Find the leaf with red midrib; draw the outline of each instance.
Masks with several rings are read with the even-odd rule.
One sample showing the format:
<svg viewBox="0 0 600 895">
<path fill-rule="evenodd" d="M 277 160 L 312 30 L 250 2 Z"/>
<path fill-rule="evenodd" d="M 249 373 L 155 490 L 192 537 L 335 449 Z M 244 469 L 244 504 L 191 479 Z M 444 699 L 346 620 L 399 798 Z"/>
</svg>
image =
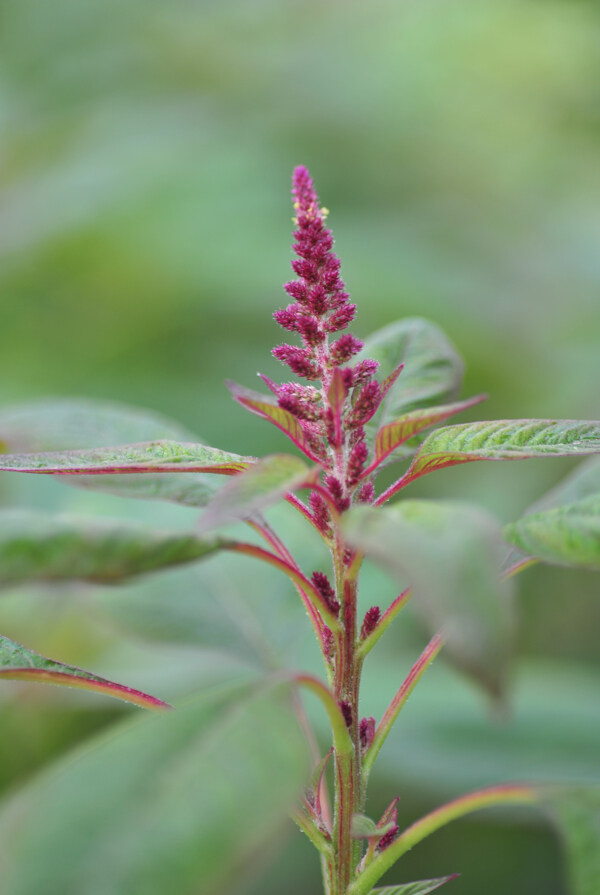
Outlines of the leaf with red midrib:
<svg viewBox="0 0 600 895">
<path fill-rule="evenodd" d="M 89 690 L 115 697 L 124 701 L 146 708 L 158 710 L 171 708 L 168 704 L 148 694 L 110 681 L 84 670 L 49 659 L 5 637 L 0 634 L 0 679 L 47 683 Z"/>
<path fill-rule="evenodd" d="M 441 878 L 433 879 L 410 883 L 383 887 L 372 890 L 371 895 L 428 895 L 446 883 L 457 878 L 456 874 Z"/>
<path fill-rule="evenodd" d="M 225 487 L 220 490 L 209 504 L 199 522 L 200 530 L 207 530 L 228 524 L 239 519 L 246 519 L 275 502 L 289 491 L 314 484 L 320 471 L 319 467 L 309 468 L 300 457 L 284 454 L 279 454 L 265 457 L 248 470 L 232 479 Z"/>
<path fill-rule="evenodd" d="M 138 473 L 199 472 L 232 475 L 249 466 L 255 459 L 223 451 L 200 444 L 164 440 L 104 448 L 67 451 L 57 451 L 38 453 L 0 454 L 0 471 L 22 472 L 38 474 L 69 475 L 108 475 Z"/>
<path fill-rule="evenodd" d="M 496 461 L 600 454 L 600 421 L 516 419 L 474 422 L 445 427 L 435 431 L 428 436 L 417 453 L 405 475 L 377 499 L 377 504 L 381 504 L 406 485 L 425 474 L 447 467 L 482 460 Z"/>
<path fill-rule="evenodd" d="M 487 396 L 482 394 L 469 399 L 456 403 L 412 411 L 402 416 L 396 420 L 381 427 L 377 433 L 375 443 L 375 460 L 363 475 L 367 475 L 371 472 L 393 453 L 395 449 L 421 431 L 447 419 L 483 401 Z"/>
<path fill-rule="evenodd" d="M 270 397 L 243 387 L 229 380 L 227 385 L 236 401 L 253 413 L 271 422 L 278 428 L 308 457 L 313 461 L 320 462 L 311 442 L 310 438 L 298 419 L 289 412 L 272 401 Z"/>
</svg>

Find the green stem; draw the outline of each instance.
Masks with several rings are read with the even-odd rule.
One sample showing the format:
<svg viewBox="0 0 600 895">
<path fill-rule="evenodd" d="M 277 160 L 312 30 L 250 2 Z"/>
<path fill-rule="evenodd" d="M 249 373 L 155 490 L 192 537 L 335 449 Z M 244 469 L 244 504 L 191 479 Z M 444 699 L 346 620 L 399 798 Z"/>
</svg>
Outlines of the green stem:
<svg viewBox="0 0 600 895">
<path fill-rule="evenodd" d="M 315 846 L 319 852 L 327 858 L 331 858 L 332 850 L 331 844 L 320 830 L 318 830 L 313 821 L 304 813 L 302 808 L 293 813 L 292 817 L 296 824 Z"/>
<path fill-rule="evenodd" d="M 349 754 L 341 755 L 335 749 L 336 775 L 336 791 L 333 838 L 337 861 L 335 883 L 332 895 L 344 895 L 351 881 L 359 859 L 358 844 L 351 837 L 352 818 L 360 801 L 361 788 L 358 725 L 358 714 L 360 666 L 356 656 L 356 597 L 357 585 L 356 580 L 346 581 L 343 559 L 344 544 L 340 542 L 335 558 L 337 591 L 342 597 L 343 624 L 337 640 L 334 694 L 338 703 L 344 702 L 348 706 L 350 735 L 352 748 Z"/>
<path fill-rule="evenodd" d="M 369 895 L 373 887 L 387 870 L 403 855 L 422 840 L 450 822 L 469 813 L 486 807 L 510 803 L 517 804 L 535 804 L 539 799 L 533 787 L 524 785 L 508 784 L 477 791 L 457 799 L 439 808 L 417 821 L 406 830 L 374 860 L 365 869 L 347 891 L 347 895 Z"/>
</svg>

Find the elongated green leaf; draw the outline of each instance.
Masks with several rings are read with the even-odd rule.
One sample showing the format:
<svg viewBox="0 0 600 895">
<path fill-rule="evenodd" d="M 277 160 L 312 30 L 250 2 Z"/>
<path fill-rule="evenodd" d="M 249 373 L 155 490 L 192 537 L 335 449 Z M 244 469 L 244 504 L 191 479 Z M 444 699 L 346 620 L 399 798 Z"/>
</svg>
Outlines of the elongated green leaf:
<svg viewBox="0 0 600 895">
<path fill-rule="evenodd" d="M 251 412 L 274 424 L 307 456 L 318 463 L 319 458 L 315 452 L 314 440 L 303 427 L 299 420 L 288 411 L 280 407 L 272 397 L 243 387 L 228 380 L 227 385 L 236 401 Z"/>
<path fill-rule="evenodd" d="M 194 895 L 227 890 L 239 869 L 276 836 L 287 811 L 301 787 L 308 764 L 304 742 L 283 690 L 245 684 L 214 689 L 182 704 L 173 712 L 144 717 L 117 727 L 108 739 L 105 735 L 43 775 L 0 809 L 0 875 L 3 895 L 100 895 L 127 893 Z"/>
<path fill-rule="evenodd" d="M 482 808 L 506 804 L 518 804 L 529 805 L 539 803 L 539 794 L 530 786 L 514 784 L 488 788 L 470 793 L 444 805 L 418 820 L 400 834 L 365 867 L 348 889 L 348 895 L 371 895 L 373 886 L 390 867 L 413 847 L 427 837 L 452 821 Z"/>
<path fill-rule="evenodd" d="M 422 409 L 431 405 L 453 400 L 460 389 L 464 368 L 463 362 L 456 350 L 440 328 L 429 321 L 419 318 L 407 318 L 393 323 L 374 333 L 368 338 L 358 359 L 372 358 L 378 361 L 380 365 L 377 376 L 380 381 L 386 380 L 400 364 L 405 364 L 401 374 L 388 391 L 372 423 L 378 428 L 392 422 L 398 417 L 414 409 Z"/>
<path fill-rule="evenodd" d="M 161 700 L 137 690 L 112 682 L 84 670 L 49 659 L 5 637 L 0 634 L 0 681 L 6 679 L 41 682 L 86 689 L 109 695 L 139 706 L 151 709 L 165 709 L 170 707 Z"/>
<path fill-rule="evenodd" d="M 594 569 L 600 569 L 600 494 L 595 494 L 578 502 L 527 515 L 515 522 L 504 527 L 504 534 L 508 541 L 529 556 L 548 563 Z"/>
<path fill-rule="evenodd" d="M 314 479 L 318 474 L 318 467 L 311 470 L 302 459 L 291 455 L 279 454 L 264 458 L 245 472 L 237 476 L 214 497 L 200 520 L 200 527 L 204 530 L 218 527 L 236 520 L 246 518 L 275 502 L 287 492 L 293 490 Z"/>
<path fill-rule="evenodd" d="M 524 513 L 524 518 L 547 510 L 568 505 L 600 493 L 600 457 L 591 457 L 578 466 L 572 473 L 559 483 L 550 491 L 532 504 Z M 505 565 L 507 570 L 517 568 L 526 568 L 529 563 L 537 561 L 525 551 L 515 546 L 513 541 L 513 547 L 507 555 Z M 519 520 L 514 524 L 519 528 Z"/>
<path fill-rule="evenodd" d="M 0 471 L 6 471 L 61 475 L 101 475 L 125 473 L 209 472 L 226 475 L 236 473 L 251 464 L 252 459 L 243 457 L 199 444 L 170 441 L 155 441 L 107 448 L 7 455 L 0 455 Z"/>
<path fill-rule="evenodd" d="M 543 798 L 553 817 L 557 820 L 565 842 L 570 895 L 597 895 L 600 877 L 600 786 L 582 785 L 546 788 L 542 790 Z"/>
<path fill-rule="evenodd" d="M 355 839 L 359 839 L 380 838 L 393 828 L 395 824 L 390 822 L 380 827 L 370 817 L 360 814 L 355 814 L 352 819 L 351 836 Z"/>
<path fill-rule="evenodd" d="M 551 456 L 573 456 L 600 453 L 600 421 L 542 420 L 523 420 L 485 421 L 445 427 L 434 432 L 427 437 L 412 463 L 404 479 L 405 484 L 422 475 L 448 466 L 479 460 L 512 460 Z"/>
<path fill-rule="evenodd" d="M 0 440 L 4 452 L 25 451 L 48 451 L 105 447 L 154 440 L 170 439 L 182 442 L 194 442 L 200 440 L 182 425 L 160 414 L 119 403 L 90 399 L 50 399 L 0 408 Z"/>
<path fill-rule="evenodd" d="M 503 551 L 499 526 L 486 512 L 465 504 L 422 501 L 405 501 L 386 510 L 356 507 L 347 514 L 346 535 L 354 546 L 365 551 L 413 586 L 416 605 L 431 631 L 443 629 L 446 645 L 445 652 L 464 670 L 474 675 L 495 695 L 501 693 L 509 656 L 512 625 L 510 581 L 501 581 L 499 572 Z"/>
<path fill-rule="evenodd" d="M 161 415 L 120 404 L 89 399 L 64 399 L 11 406 L 0 410 L 0 449 L 5 452 L 24 451 L 64 451 L 110 447 L 159 439 L 172 439 L 180 443 L 200 443 L 199 439 L 180 424 Z M 188 473 L 183 477 L 176 474 L 146 472 L 143 476 L 132 474 L 89 476 L 78 475 L 64 480 L 70 484 L 82 488 L 101 491 L 124 497 L 164 500 L 195 507 L 205 506 L 222 485 L 222 481 L 207 473 Z"/>
<path fill-rule="evenodd" d="M 401 457 L 396 456 L 396 450 L 423 430 L 439 423 L 475 405 L 485 399 L 485 394 L 464 401 L 451 404 L 410 411 L 397 419 L 381 427 L 377 433 L 375 441 L 375 460 L 372 466 L 382 466 L 385 459 L 386 465 Z"/>
<path fill-rule="evenodd" d="M 197 532 L 157 531 L 141 525 L 123 521 L 100 520 L 62 515 L 58 516 L 19 510 L 0 511 L 0 585 L 37 581 L 85 580 L 102 583 L 112 583 L 143 573 L 204 558 L 228 544 L 222 539 L 200 536 Z"/>
<path fill-rule="evenodd" d="M 371 895 L 427 895 L 451 880 L 456 878 L 456 875 L 446 877 L 416 882 L 373 889 Z"/>
<path fill-rule="evenodd" d="M 513 682 L 510 717 L 497 724 L 483 713 L 480 696 L 468 683 L 435 662 L 418 684 L 418 691 L 403 710 L 402 722 L 393 729 L 377 759 L 379 772 L 400 792 L 408 786 L 428 787 L 444 798 L 453 798 L 466 791 L 494 783 L 506 783 L 512 780 L 539 780 L 557 782 L 586 779 L 600 784 L 600 763 L 597 758 L 600 739 L 600 670 L 565 661 L 521 660 Z M 412 656 L 404 650 L 393 660 L 389 653 L 375 649 L 369 656 L 370 673 L 364 680 L 364 702 L 377 718 L 382 714 L 395 686 L 389 678 L 392 660 L 402 670 L 409 664 Z"/>
</svg>

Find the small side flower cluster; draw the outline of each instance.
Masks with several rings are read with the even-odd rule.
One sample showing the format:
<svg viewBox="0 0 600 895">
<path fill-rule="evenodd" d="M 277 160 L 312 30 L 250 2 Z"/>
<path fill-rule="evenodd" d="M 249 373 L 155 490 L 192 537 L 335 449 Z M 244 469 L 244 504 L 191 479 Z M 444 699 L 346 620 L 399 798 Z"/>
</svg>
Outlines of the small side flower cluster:
<svg viewBox="0 0 600 895">
<path fill-rule="evenodd" d="M 379 364 L 373 359 L 363 359 L 352 365 L 348 363 L 363 349 L 363 342 L 347 332 L 330 342 L 330 336 L 343 330 L 353 321 L 356 311 L 340 275 L 340 261 L 333 251 L 333 235 L 326 225 L 327 210 L 321 207 L 307 168 L 299 167 L 294 170 L 292 194 L 296 211 L 293 249 L 298 257 L 291 264 L 298 278 L 284 285 L 285 290 L 294 301 L 285 308 L 275 312 L 274 318 L 284 329 L 301 335 L 302 347 L 283 343 L 273 350 L 273 355 L 289 367 L 296 376 L 322 386 L 288 382 L 274 388 L 279 405 L 297 418 L 325 468 L 325 484 L 341 512 L 348 507 L 353 495 L 358 502 L 371 502 L 374 496 L 373 484 L 367 480 L 358 488 L 368 456 L 364 427 L 377 410 L 383 397 L 381 388 L 374 376 Z M 325 528 L 327 522 L 326 513 L 315 494 L 313 512 Z"/>
</svg>

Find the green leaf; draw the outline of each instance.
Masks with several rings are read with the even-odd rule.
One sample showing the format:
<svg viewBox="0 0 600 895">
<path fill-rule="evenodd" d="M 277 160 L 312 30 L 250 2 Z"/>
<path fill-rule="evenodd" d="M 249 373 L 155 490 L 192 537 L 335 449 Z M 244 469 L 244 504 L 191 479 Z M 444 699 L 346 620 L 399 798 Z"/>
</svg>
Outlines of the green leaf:
<svg viewBox="0 0 600 895">
<path fill-rule="evenodd" d="M 355 839 L 363 839 L 380 838 L 396 826 L 391 822 L 379 827 L 373 820 L 367 816 L 362 814 L 355 814 L 352 819 L 351 836 Z"/>
<path fill-rule="evenodd" d="M 546 787 L 542 791 L 544 802 L 559 825 L 565 841 L 570 895 L 597 895 L 600 876 L 600 786 L 580 785 Z"/>
<path fill-rule="evenodd" d="M 405 447 L 407 442 L 412 439 L 423 430 L 444 421 L 450 417 L 470 408 L 485 399 L 486 395 L 480 395 L 473 398 L 460 402 L 423 409 L 414 410 L 381 427 L 376 435 L 375 444 L 375 459 L 371 468 L 387 465 L 406 455 L 407 451 L 397 452 L 400 447 Z M 413 453 L 412 449 L 407 452 Z"/>
<path fill-rule="evenodd" d="M 0 455 L 0 471 L 6 471 L 62 475 L 97 475 L 127 473 L 166 472 L 210 472 L 220 474 L 233 474 L 245 468 L 253 462 L 251 458 L 244 457 L 199 444 L 170 441 L 157 441 L 106 448 L 52 452 Z"/>
<path fill-rule="evenodd" d="M 370 895 L 373 886 L 393 865 L 401 857 L 426 838 L 452 821 L 483 808 L 506 804 L 531 805 L 539 802 L 539 796 L 531 786 L 514 784 L 495 787 L 490 787 L 470 793 L 441 806 L 418 820 L 402 832 L 362 870 L 356 879 L 348 888 L 348 895 Z"/>
<path fill-rule="evenodd" d="M 251 412 L 270 422 L 283 432 L 309 459 L 319 463 L 319 459 L 314 449 L 314 440 L 303 427 L 299 420 L 288 411 L 278 405 L 272 397 L 241 386 L 231 381 L 227 381 L 226 383 L 235 400 Z"/>
<path fill-rule="evenodd" d="M 108 402 L 90 399 L 54 399 L 7 406 L 0 409 L 0 443 L 4 445 L 3 451 L 49 451 L 103 447 L 154 440 L 170 439 L 182 442 L 196 442 L 198 438 L 182 425 L 161 414 L 115 402 Z"/>
<path fill-rule="evenodd" d="M 404 485 L 422 475 L 448 466 L 479 460 L 513 460 L 552 456 L 568 456 L 600 453 L 600 422 L 594 421 L 548 420 L 520 420 L 483 421 L 445 427 L 434 432 L 427 437 L 402 481 Z"/>
<path fill-rule="evenodd" d="M 455 874 L 447 877 L 416 882 L 373 889 L 370 895 L 427 895 L 451 880 L 456 878 Z"/>
<path fill-rule="evenodd" d="M 0 512 L 0 585 L 38 581 L 84 580 L 101 583 L 112 583 L 140 574 L 201 559 L 228 545 L 226 540 L 201 536 L 195 532 L 157 531 L 132 522 L 91 519 L 65 515 L 55 516 L 30 511 L 6 510 Z"/>
<path fill-rule="evenodd" d="M 548 563 L 594 569 L 600 569 L 600 494 L 595 494 L 580 501 L 544 511 L 529 514 L 516 521 L 505 526 L 503 532 L 507 540 L 527 555 Z"/>
<path fill-rule="evenodd" d="M 443 630 L 446 645 L 445 652 L 465 671 L 473 675 L 496 696 L 501 693 L 509 656 L 512 627 L 511 600 L 511 583 L 500 579 L 499 571 L 503 553 L 500 529 L 493 518 L 478 508 L 463 504 L 413 500 L 386 509 L 356 508 L 347 513 L 346 535 L 351 544 L 367 553 L 412 585 L 417 609 L 432 631 Z"/>
<path fill-rule="evenodd" d="M 245 472 L 237 476 L 214 497 L 199 522 L 201 529 L 206 530 L 230 523 L 238 519 L 247 518 L 275 502 L 286 493 L 302 486 L 315 478 L 319 468 L 310 469 L 302 459 L 291 455 L 279 454 L 264 458 Z"/>
<path fill-rule="evenodd" d="M 162 415 L 116 403 L 90 400 L 65 399 L 12 406 L 0 410 L 0 451 L 63 451 L 91 449 L 166 439 L 187 443 L 199 443 L 200 439 L 181 425 Z M 175 474 L 146 472 L 143 476 L 132 474 L 89 476 L 79 475 L 64 480 L 70 485 L 132 498 L 164 500 L 195 507 L 205 506 L 223 484 L 208 473 L 187 473 L 185 477 Z"/>
<path fill-rule="evenodd" d="M 393 323 L 369 336 L 358 359 L 373 358 L 379 362 L 378 379 L 382 381 L 389 377 L 400 364 L 405 364 L 402 372 L 389 389 L 373 421 L 371 428 L 378 428 L 393 421 L 401 415 L 410 411 L 453 400 L 460 390 L 464 368 L 463 362 L 455 348 L 439 327 L 429 321 L 419 318 L 407 318 Z"/>
<path fill-rule="evenodd" d="M 567 505 L 600 493 L 600 457 L 591 457 L 579 465 L 573 472 L 560 482 L 550 491 L 532 504 L 524 513 L 525 517 L 547 510 Z M 507 570 L 527 567 L 530 561 L 535 561 L 527 553 L 513 545 L 512 549 L 507 555 L 505 565 Z M 519 525 L 518 521 L 515 525 Z"/>
<path fill-rule="evenodd" d="M 276 837 L 308 771 L 305 744 L 283 688 L 269 688 L 260 683 L 215 688 L 182 704 L 177 710 L 119 725 L 42 775 L 0 808 L 0 873 L 3 895 L 101 895 L 121 893 L 162 895 L 168 890 L 183 895 L 228 890 L 239 871 Z"/>
<path fill-rule="evenodd" d="M 150 709 L 165 709 L 169 707 L 166 703 L 152 696 L 119 684 L 107 680 L 84 670 L 49 659 L 5 637 L 0 634 L 0 680 L 7 679 L 48 683 L 72 687 L 78 687 L 112 696 L 133 704 Z"/>
<path fill-rule="evenodd" d="M 368 838 L 383 835 L 377 828 L 375 821 L 368 817 L 362 814 L 355 814 L 352 818 L 351 834 L 354 839 Z"/>
</svg>

